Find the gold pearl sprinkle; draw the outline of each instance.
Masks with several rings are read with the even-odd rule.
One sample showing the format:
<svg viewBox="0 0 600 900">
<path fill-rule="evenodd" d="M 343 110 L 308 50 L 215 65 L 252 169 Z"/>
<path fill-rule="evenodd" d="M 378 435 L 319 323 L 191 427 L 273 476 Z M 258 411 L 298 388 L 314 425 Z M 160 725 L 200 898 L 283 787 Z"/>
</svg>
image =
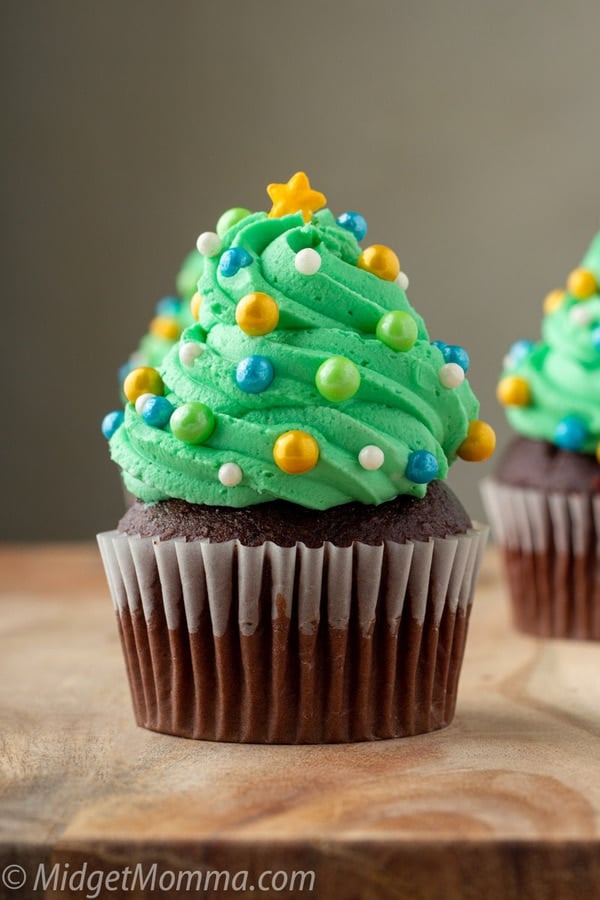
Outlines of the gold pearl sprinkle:
<svg viewBox="0 0 600 900">
<path fill-rule="evenodd" d="M 563 304 L 565 299 L 565 291 L 560 289 L 555 289 L 548 293 L 544 300 L 543 307 L 543 312 L 548 315 L 555 313 Z"/>
</svg>

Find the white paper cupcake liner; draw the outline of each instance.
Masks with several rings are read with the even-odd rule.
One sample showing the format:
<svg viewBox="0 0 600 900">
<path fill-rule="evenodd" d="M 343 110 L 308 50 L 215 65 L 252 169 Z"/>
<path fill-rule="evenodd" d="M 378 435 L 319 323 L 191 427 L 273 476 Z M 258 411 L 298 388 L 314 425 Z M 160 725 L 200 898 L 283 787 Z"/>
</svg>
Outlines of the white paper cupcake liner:
<svg viewBox="0 0 600 900">
<path fill-rule="evenodd" d="M 328 543 L 314 550 L 300 543 L 287 549 L 270 542 L 250 548 L 235 540 L 222 543 L 130 537 L 114 531 L 97 536 L 117 615 L 137 722 L 150 729 L 196 738 L 248 742 L 293 743 L 364 740 L 405 735 L 442 728 L 452 719 L 473 591 L 487 537 L 487 526 L 474 525 L 468 534 L 425 542 L 385 543 L 377 547 L 359 543 L 340 548 Z"/>
<path fill-rule="evenodd" d="M 523 631 L 543 636 L 600 640 L 600 497 L 580 493 L 562 494 L 505 485 L 492 477 L 484 480 L 481 486 L 482 497 L 495 539 L 502 549 L 510 591 L 515 624 Z"/>
</svg>

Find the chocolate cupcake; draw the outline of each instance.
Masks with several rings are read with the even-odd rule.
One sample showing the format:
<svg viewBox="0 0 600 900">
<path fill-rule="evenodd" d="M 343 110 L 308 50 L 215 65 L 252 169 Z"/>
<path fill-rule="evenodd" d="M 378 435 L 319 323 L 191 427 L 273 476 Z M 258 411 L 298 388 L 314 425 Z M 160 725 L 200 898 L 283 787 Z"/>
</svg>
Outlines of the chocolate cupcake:
<svg viewBox="0 0 600 900">
<path fill-rule="evenodd" d="M 98 537 L 115 604 L 138 724 L 160 731 L 209 740 L 285 743 L 352 741 L 403 736 L 441 728 L 452 720 L 475 581 L 487 530 L 473 523 L 443 480 L 455 458 L 484 459 L 493 451 L 493 430 L 477 419 L 478 404 L 465 377 L 469 357 L 461 347 L 430 342 L 424 323 L 406 299 L 407 280 L 392 249 L 377 244 L 361 250 L 367 222 L 355 211 L 334 217 L 302 172 L 285 184 L 269 185 L 270 213 L 235 209 L 223 215 L 228 227 L 200 235 L 197 245 L 204 258 L 197 323 L 188 328 L 160 366 L 135 368 L 125 379 L 126 408 L 123 422 L 110 435 L 111 456 L 121 466 L 126 486 L 138 499 L 114 531 Z"/>
<path fill-rule="evenodd" d="M 522 631 L 541 636 L 600 640 L 600 466 L 598 459 L 600 432 L 600 233 L 594 240 L 580 267 L 569 274 L 566 289 L 551 292 L 545 300 L 541 341 L 517 341 L 507 355 L 497 394 L 514 429 L 519 433 L 502 455 L 495 475 L 483 483 L 484 502 L 505 561 L 515 623 Z"/>
</svg>

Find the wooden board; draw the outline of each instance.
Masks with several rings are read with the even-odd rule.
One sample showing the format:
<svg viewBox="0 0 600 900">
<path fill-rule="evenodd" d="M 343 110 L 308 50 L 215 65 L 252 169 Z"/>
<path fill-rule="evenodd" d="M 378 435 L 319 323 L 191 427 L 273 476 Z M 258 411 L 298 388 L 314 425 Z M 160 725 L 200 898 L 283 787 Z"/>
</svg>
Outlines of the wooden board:
<svg viewBox="0 0 600 900">
<path fill-rule="evenodd" d="M 4 546 L 0 552 L 0 870 L 12 866 L 6 879 L 18 879 L 20 865 L 29 880 L 19 892 L 0 885 L 0 897 L 40 897 L 39 862 L 59 879 L 47 885 L 47 896 L 84 897 L 79 884 L 117 872 L 99 896 L 166 897 L 165 889 L 181 871 L 212 872 L 204 889 L 186 896 L 241 897 L 277 881 L 260 896 L 417 900 L 440 897 L 444 900 L 586 900 L 600 897 L 600 644 L 538 640 L 516 634 L 510 626 L 506 598 L 494 550 L 488 550 L 472 617 L 455 723 L 444 731 L 409 739 L 357 745 L 273 747 L 192 742 L 135 728 L 112 608 L 95 545 Z M 123 868 L 143 865 L 123 885 Z M 302 891 L 299 874 L 290 891 L 292 873 L 309 872 Z"/>
</svg>

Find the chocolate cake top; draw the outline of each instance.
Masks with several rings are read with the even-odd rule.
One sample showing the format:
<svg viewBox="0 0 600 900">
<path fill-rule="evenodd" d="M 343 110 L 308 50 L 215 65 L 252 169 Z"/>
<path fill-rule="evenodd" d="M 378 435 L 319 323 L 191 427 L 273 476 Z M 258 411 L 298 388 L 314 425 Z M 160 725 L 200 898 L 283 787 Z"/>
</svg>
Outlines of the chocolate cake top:
<svg viewBox="0 0 600 900">
<path fill-rule="evenodd" d="M 118 526 L 121 532 L 144 537 L 159 537 L 164 540 L 180 537 L 189 540 L 209 540 L 219 542 L 237 539 L 246 546 L 257 546 L 270 540 L 281 546 L 293 546 L 298 541 L 309 547 L 319 547 L 325 542 L 331 542 L 337 546 L 349 546 L 355 541 L 377 546 L 386 540 L 403 543 L 409 540 L 427 541 L 431 538 L 465 533 L 471 526 L 469 516 L 446 483 L 433 481 L 424 499 L 402 496 L 377 506 L 351 503 L 321 511 L 309 510 L 301 506 L 283 501 L 274 501 L 241 509 L 191 504 L 181 500 L 171 500 L 148 504 L 138 501 L 124 515 Z"/>
</svg>

